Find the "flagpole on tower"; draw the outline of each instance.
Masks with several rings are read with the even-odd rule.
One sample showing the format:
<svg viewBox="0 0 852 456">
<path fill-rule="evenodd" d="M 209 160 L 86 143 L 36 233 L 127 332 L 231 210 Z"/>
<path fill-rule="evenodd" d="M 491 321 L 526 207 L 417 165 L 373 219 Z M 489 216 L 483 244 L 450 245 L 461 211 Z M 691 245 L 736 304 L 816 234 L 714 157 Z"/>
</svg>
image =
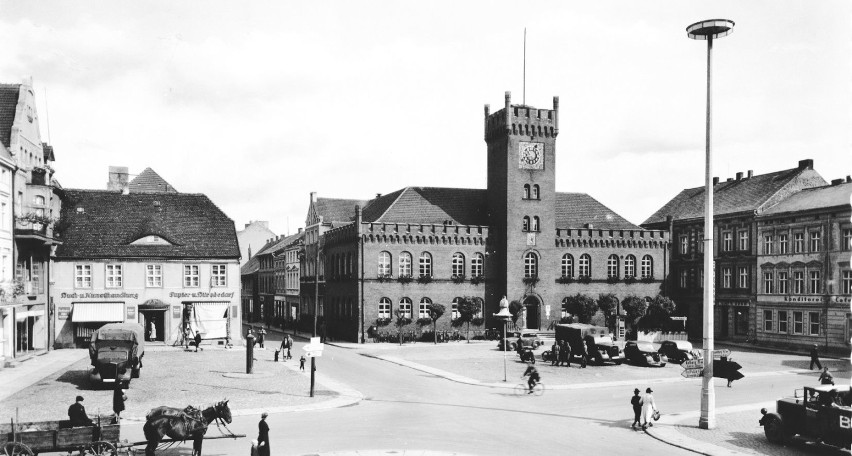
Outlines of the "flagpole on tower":
<svg viewBox="0 0 852 456">
<path fill-rule="evenodd" d="M 525 99 L 525 74 L 526 52 L 526 27 L 524 30 L 524 40 L 523 61 L 523 83 L 522 100 L 522 104 L 526 106 Z"/>
</svg>

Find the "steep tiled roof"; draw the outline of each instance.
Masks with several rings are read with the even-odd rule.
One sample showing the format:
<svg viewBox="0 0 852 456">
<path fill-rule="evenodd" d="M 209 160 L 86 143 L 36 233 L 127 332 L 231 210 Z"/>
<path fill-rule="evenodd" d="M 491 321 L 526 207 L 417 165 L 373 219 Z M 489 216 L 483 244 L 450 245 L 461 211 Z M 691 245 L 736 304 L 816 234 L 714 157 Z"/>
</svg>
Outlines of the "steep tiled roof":
<svg viewBox="0 0 852 456">
<path fill-rule="evenodd" d="M 129 183 L 129 189 L 131 193 L 155 193 L 170 192 L 177 193 L 177 190 L 167 182 L 153 170 L 149 167 L 147 168 Z"/>
<path fill-rule="evenodd" d="M 786 185 L 801 176 L 816 183 L 812 185 L 824 185 L 825 181 L 812 169 L 793 168 L 743 179 L 720 182 L 714 186 L 714 216 L 758 210 Z M 704 206 L 705 190 L 703 186 L 683 190 L 645 221 L 642 225 L 665 222 L 666 216 L 671 215 L 676 220 L 699 218 L 704 218 Z"/>
<path fill-rule="evenodd" d="M 259 271 L 260 267 L 259 261 L 256 256 L 254 256 L 240 268 L 240 272 L 241 276 L 250 275 Z"/>
<path fill-rule="evenodd" d="M 21 84 L 0 84 L 0 143 L 7 148 L 10 146 L 11 131 L 15 116 L 18 102 Z"/>
<path fill-rule="evenodd" d="M 772 215 L 791 212 L 799 212 L 813 209 L 828 208 L 842 206 L 850 206 L 850 197 L 852 197 L 852 183 L 842 183 L 842 184 L 818 187 L 805 189 L 792 195 L 781 202 L 762 212 L 762 215 Z"/>
<path fill-rule="evenodd" d="M 473 189 L 424 187 L 409 187 L 376 199 L 369 203 L 362 216 L 366 222 L 396 222 L 441 224 L 447 221 L 451 221 L 463 225 L 488 225 L 486 190 Z"/>
<path fill-rule="evenodd" d="M 322 217 L 324 223 L 344 221 L 350 221 L 354 219 L 355 213 L 355 206 L 359 205 L 363 208 L 367 202 L 363 200 L 324 198 L 317 198 L 314 206 L 318 215 Z"/>
<path fill-rule="evenodd" d="M 304 236 L 304 232 L 297 233 L 287 236 L 281 237 L 277 240 L 273 240 L 264 245 L 258 252 L 256 256 L 262 254 L 275 254 L 279 251 L 285 248 L 294 242 L 295 242 Z"/>
<path fill-rule="evenodd" d="M 203 258 L 236 259 L 240 255 L 233 221 L 216 206 L 207 196 L 200 194 L 168 193 L 143 193 L 123 195 L 119 192 L 94 190 L 64 189 L 62 193 L 62 204 L 61 219 L 69 224 L 61 233 L 62 244 L 57 248 L 57 258 Z M 146 235 L 157 235 L 169 241 L 173 245 L 133 245 L 132 242 Z"/>
<path fill-rule="evenodd" d="M 585 193 L 557 193 L 556 202 L 556 228 L 583 228 L 590 223 L 595 229 L 614 230 L 637 230 L 642 229 L 631 223 L 604 205 Z"/>
</svg>

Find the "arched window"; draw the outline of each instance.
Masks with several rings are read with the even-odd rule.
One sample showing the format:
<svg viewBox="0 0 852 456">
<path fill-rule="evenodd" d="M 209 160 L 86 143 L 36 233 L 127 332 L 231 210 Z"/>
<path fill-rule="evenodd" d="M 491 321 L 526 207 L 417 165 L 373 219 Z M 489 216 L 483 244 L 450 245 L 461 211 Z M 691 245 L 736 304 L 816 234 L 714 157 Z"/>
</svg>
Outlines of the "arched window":
<svg viewBox="0 0 852 456">
<path fill-rule="evenodd" d="M 641 261 L 641 275 L 643 279 L 648 279 L 653 278 L 653 261 L 651 255 L 644 255 Z"/>
<path fill-rule="evenodd" d="M 523 219 L 523 231 L 527 232 L 528 231 L 530 230 L 530 219 L 528 216 L 524 216 Z"/>
<path fill-rule="evenodd" d="M 36 195 L 34 201 L 36 206 L 37 205 L 42 206 L 45 204 L 45 200 L 44 196 L 38 195 Z"/>
<path fill-rule="evenodd" d="M 536 254 L 532 252 L 527 252 L 524 257 L 524 277 L 529 278 L 538 277 L 538 258 Z"/>
<path fill-rule="evenodd" d="M 626 278 L 630 277 L 631 278 L 635 278 L 635 265 L 636 261 L 634 255 L 627 255 L 624 261 L 624 277 Z"/>
<path fill-rule="evenodd" d="M 523 199 L 530 199 L 530 186 L 529 184 L 525 184 L 523 188 Z"/>
<path fill-rule="evenodd" d="M 565 318 L 569 316 L 570 314 L 568 307 L 569 299 L 568 297 L 564 297 L 561 303 L 561 318 Z"/>
<path fill-rule="evenodd" d="M 410 319 L 412 315 L 412 302 L 410 298 L 405 297 L 400 300 L 399 305 L 399 312 L 401 317 L 408 318 Z"/>
<path fill-rule="evenodd" d="M 590 271 L 591 269 L 591 259 L 588 254 L 584 254 L 580 256 L 578 263 L 578 275 L 582 277 L 591 277 Z"/>
<path fill-rule="evenodd" d="M 459 318 L 458 306 L 462 299 L 463 298 L 457 297 L 453 299 L 451 306 L 451 320 L 455 320 Z"/>
<path fill-rule="evenodd" d="M 474 314 L 474 318 L 482 318 L 483 316 L 484 303 L 483 299 L 478 297 L 473 297 L 473 301 L 477 309 Z"/>
<path fill-rule="evenodd" d="M 380 299 L 378 309 L 378 313 L 377 317 L 387 319 L 391 318 L 391 301 L 389 298 L 385 297 Z"/>
<path fill-rule="evenodd" d="M 539 224 L 539 217 L 535 215 L 532 219 L 531 231 L 536 232 L 540 231 Z"/>
<path fill-rule="evenodd" d="M 484 258 L 483 254 L 479 253 L 475 253 L 471 260 L 471 276 L 472 278 L 484 276 Z"/>
<path fill-rule="evenodd" d="M 608 257 L 607 262 L 607 276 L 609 279 L 618 278 L 619 272 L 619 261 L 618 256 L 613 254 Z"/>
<path fill-rule="evenodd" d="M 399 277 L 412 277 L 412 255 L 408 252 L 402 252 L 399 257 L 398 264 L 399 262 Z"/>
<path fill-rule="evenodd" d="M 378 271 L 377 273 L 378 277 L 389 277 L 391 274 L 391 253 L 384 251 L 379 253 L 378 260 Z"/>
<path fill-rule="evenodd" d="M 418 318 L 430 318 L 429 311 L 429 307 L 432 303 L 431 299 L 427 297 L 423 297 L 420 302 L 419 307 Z"/>
<path fill-rule="evenodd" d="M 419 258 L 419 277 L 432 277 L 432 256 L 427 252 L 423 252 Z"/>
<path fill-rule="evenodd" d="M 465 269 L 465 258 L 463 254 L 457 252 L 453 254 L 452 259 L 452 277 L 463 277 Z"/>
<path fill-rule="evenodd" d="M 536 184 L 532 186 L 531 199 L 535 199 L 536 200 L 540 199 L 539 189 L 540 191 L 539 185 Z"/>
<path fill-rule="evenodd" d="M 573 256 L 569 254 L 565 254 L 562 258 L 561 263 L 561 277 L 568 278 L 574 278 L 574 261 Z"/>
</svg>

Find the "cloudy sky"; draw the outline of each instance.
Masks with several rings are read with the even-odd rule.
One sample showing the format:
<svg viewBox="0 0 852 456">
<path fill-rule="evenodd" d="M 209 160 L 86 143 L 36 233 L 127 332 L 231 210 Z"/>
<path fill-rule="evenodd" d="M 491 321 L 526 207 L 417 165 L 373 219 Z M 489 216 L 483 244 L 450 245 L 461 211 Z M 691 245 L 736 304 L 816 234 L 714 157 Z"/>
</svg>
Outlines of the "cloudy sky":
<svg viewBox="0 0 852 456">
<path fill-rule="evenodd" d="M 150 166 L 180 191 L 206 193 L 241 227 L 250 220 L 268 220 L 275 233 L 293 232 L 304 223 L 310 190 L 326 197 L 365 199 L 407 186 L 486 188 L 483 104 L 500 109 L 505 91 L 512 91 L 513 103 L 523 102 L 523 33 L 527 27 L 526 104 L 550 109 L 553 95 L 560 96 L 560 133 L 557 143 L 557 190 L 588 193 L 635 223 L 640 223 L 683 188 L 703 185 L 706 66 L 706 43 L 687 39 L 685 27 L 698 20 L 721 17 L 736 21 L 735 33 L 714 44 L 714 174 L 724 179 L 749 170 L 759 174 L 795 167 L 799 159 L 811 158 L 827 181 L 852 173 L 852 64 L 852 1 L 609 1 L 605 2 L 397 1 L 262 2 L 257 1 L 16 2 L 0 0 L 0 83 L 33 77 L 43 136 L 55 146 L 57 177 L 64 187 L 105 188 L 109 165 L 128 166 L 133 175 Z"/>
</svg>

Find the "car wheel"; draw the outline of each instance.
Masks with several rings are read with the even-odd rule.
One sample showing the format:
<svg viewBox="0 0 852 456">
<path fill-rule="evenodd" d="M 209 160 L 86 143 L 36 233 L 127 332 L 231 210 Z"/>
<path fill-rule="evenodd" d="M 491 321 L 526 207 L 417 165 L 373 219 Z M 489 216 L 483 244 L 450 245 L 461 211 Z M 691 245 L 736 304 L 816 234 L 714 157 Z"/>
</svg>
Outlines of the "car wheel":
<svg viewBox="0 0 852 456">
<path fill-rule="evenodd" d="M 765 424 L 763 425 L 766 438 L 770 443 L 783 444 L 789 440 L 786 431 L 780 418 L 776 416 L 772 415 L 771 416 L 767 416 Z"/>
</svg>

